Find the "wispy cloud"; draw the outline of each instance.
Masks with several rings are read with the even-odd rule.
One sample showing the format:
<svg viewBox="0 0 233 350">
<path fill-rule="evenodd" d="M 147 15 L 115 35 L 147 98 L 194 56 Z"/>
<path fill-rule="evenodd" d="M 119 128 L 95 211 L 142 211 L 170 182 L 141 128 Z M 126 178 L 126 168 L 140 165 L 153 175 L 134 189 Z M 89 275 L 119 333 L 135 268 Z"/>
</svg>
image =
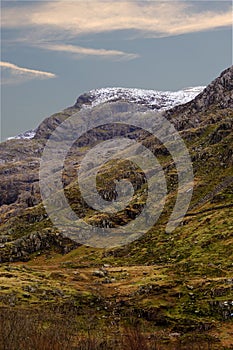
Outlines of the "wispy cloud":
<svg viewBox="0 0 233 350">
<path fill-rule="evenodd" d="M 17 84 L 33 79 L 44 79 L 55 78 L 56 76 L 55 74 L 48 72 L 37 70 L 21 67 L 18 66 L 9 62 L 0 61 L 0 67 L 4 70 L 2 74 L 2 84 Z"/>
<path fill-rule="evenodd" d="M 130 60 L 138 57 L 138 55 L 133 53 L 129 53 L 117 50 L 96 49 L 92 48 L 83 47 L 75 45 L 55 44 L 34 44 L 38 47 L 48 50 L 62 52 L 68 52 L 74 55 L 74 57 L 78 58 L 89 55 L 92 56 L 99 56 L 105 58 L 114 58 L 122 60 Z"/>
</svg>

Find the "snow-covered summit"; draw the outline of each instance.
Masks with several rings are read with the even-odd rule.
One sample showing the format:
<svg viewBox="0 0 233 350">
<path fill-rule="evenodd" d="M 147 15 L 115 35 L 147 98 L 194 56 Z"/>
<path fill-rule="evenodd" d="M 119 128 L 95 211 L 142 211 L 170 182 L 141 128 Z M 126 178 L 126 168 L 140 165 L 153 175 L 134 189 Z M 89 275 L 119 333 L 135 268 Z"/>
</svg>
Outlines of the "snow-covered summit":
<svg viewBox="0 0 233 350">
<path fill-rule="evenodd" d="M 82 99 L 82 103 L 83 107 L 93 107 L 102 103 L 124 100 L 128 102 L 138 103 L 146 106 L 151 109 L 162 110 L 170 109 L 175 106 L 189 102 L 193 99 L 200 93 L 204 90 L 205 86 L 201 86 L 197 87 L 192 87 L 177 91 L 164 91 L 148 90 L 132 88 L 128 88 L 114 87 L 97 89 L 89 91 L 87 94 L 80 96 L 82 97 L 86 96 L 86 104 L 84 99 Z M 78 98 L 77 103 L 80 101 Z"/>
</svg>

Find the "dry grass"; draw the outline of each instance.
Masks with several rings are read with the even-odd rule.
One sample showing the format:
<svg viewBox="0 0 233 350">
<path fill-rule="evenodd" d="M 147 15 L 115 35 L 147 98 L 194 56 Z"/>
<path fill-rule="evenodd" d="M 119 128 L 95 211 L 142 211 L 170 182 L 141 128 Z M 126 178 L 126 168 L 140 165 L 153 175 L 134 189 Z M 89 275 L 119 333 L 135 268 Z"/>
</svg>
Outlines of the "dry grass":
<svg viewBox="0 0 233 350">
<path fill-rule="evenodd" d="M 77 322 L 75 315 L 72 311 L 63 310 L 64 314 L 58 313 L 56 309 L 50 311 L 36 310 L 31 311 L 23 309 L 3 308 L 0 311 L 0 349 L 3 350 L 209 350 L 220 349 L 209 340 L 201 340 L 197 342 L 193 339 L 182 339 L 177 338 L 169 341 L 165 341 L 158 335 L 145 332 L 137 325 L 119 328 L 116 332 L 95 329 L 95 324 L 88 325 L 86 330 L 79 328 Z"/>
</svg>

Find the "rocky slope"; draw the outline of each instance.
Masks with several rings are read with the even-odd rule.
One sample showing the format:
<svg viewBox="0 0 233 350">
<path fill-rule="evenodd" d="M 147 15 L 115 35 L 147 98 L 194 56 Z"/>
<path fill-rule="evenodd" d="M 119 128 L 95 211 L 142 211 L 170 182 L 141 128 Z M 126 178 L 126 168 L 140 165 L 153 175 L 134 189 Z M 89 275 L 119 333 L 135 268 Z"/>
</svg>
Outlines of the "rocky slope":
<svg viewBox="0 0 233 350">
<path fill-rule="evenodd" d="M 0 217 L 3 233 L 8 232 L 8 225 L 12 226 L 11 220 L 15 221 L 24 211 L 38 206 L 40 202 L 40 194 L 38 182 L 38 172 L 40 159 L 46 140 L 52 131 L 63 121 L 74 113 L 83 108 L 97 108 L 101 104 L 121 100 L 146 106 L 150 109 L 158 105 L 161 110 L 170 105 L 175 105 L 179 102 L 190 98 L 200 92 L 202 88 L 193 89 L 176 93 L 164 93 L 131 89 L 112 88 L 106 89 L 94 90 L 79 97 L 75 105 L 44 120 L 38 128 L 34 138 L 9 140 L 0 144 L 0 172 L 1 176 L 0 195 Z M 231 137 L 233 125 L 232 112 L 232 97 L 233 66 L 226 70 L 191 101 L 164 111 L 166 117 L 172 121 L 177 129 L 182 131 L 182 136 L 190 146 L 193 153 L 193 159 L 197 161 L 197 166 L 201 167 L 202 162 L 208 158 L 207 154 L 215 152 L 214 145 L 221 146 L 219 158 L 219 164 L 215 164 L 216 169 L 219 165 L 223 168 L 229 168 L 232 164 L 232 149 L 228 144 L 224 146 L 225 140 Z M 99 137 L 99 132 L 81 141 L 81 146 L 91 146 L 92 140 Z M 109 136 L 110 131 L 105 132 L 104 138 Z M 43 222 L 45 216 L 38 220 Z M 67 177 L 67 185 L 71 181 Z M 169 165 L 167 165 L 167 172 L 169 172 Z M 213 150 L 209 149 L 212 144 Z M 149 138 L 146 142 L 150 144 Z"/>
<path fill-rule="evenodd" d="M 210 332 L 208 336 L 218 333 L 219 340 L 223 338 L 230 326 L 233 312 L 232 303 L 233 219 L 233 150 L 233 66 L 226 70 L 191 101 L 164 111 L 164 115 L 172 122 L 179 131 L 189 150 L 193 164 L 194 174 L 194 190 L 190 207 L 181 225 L 171 234 L 165 233 L 165 226 L 175 201 L 177 190 L 177 172 L 170 155 L 158 142 L 154 142 L 149 135 L 139 134 L 145 145 L 150 147 L 161 163 L 165 173 L 169 192 L 165 208 L 159 221 L 147 234 L 136 241 L 121 248 L 108 250 L 94 249 L 77 245 L 61 235 L 51 223 L 41 202 L 38 180 L 39 162 L 46 140 L 54 129 L 64 120 L 82 108 L 88 108 L 98 115 L 99 108 L 108 108 L 109 100 L 117 108 L 119 102 L 113 102 L 115 91 L 91 92 L 80 97 L 74 106 L 43 121 L 32 139 L 13 139 L 0 144 L 0 257 L 2 264 L 3 291 L 0 302 L 8 306 L 14 298 L 14 305 L 25 305 L 25 284 L 20 285 L 15 295 L 14 288 L 18 281 L 25 277 L 25 270 L 17 270 L 11 280 L 6 277 L 7 264 L 22 261 L 31 267 L 31 284 L 39 285 L 38 292 L 30 293 L 29 297 L 37 305 L 43 304 L 42 290 L 49 302 L 65 303 L 68 295 L 74 306 L 77 301 L 77 288 L 91 296 L 88 300 L 78 300 L 79 305 L 92 309 L 94 304 L 98 320 L 115 323 L 111 316 L 118 314 L 122 317 L 136 319 L 139 313 L 142 321 L 157 327 L 167 327 L 173 332 Z M 111 129 L 98 129 L 81 140 L 72 153 L 63 174 L 66 195 L 74 211 L 80 212 L 96 225 L 101 224 L 107 218 L 92 214 L 91 209 L 82 202 L 73 177 L 85 152 L 100 140 L 108 138 L 111 134 Z M 102 175 L 109 179 L 100 186 L 100 193 L 113 193 L 114 172 L 110 166 L 104 169 Z M 136 208 L 141 207 L 136 198 L 118 220 L 124 223 L 134 218 Z M 50 288 L 39 276 L 46 275 L 45 269 L 51 269 Z M 150 95 L 145 94 L 141 104 L 145 109 Z M 130 104 L 139 103 L 138 96 L 132 94 Z M 218 343 L 213 345 L 213 349 L 229 349 Z M 126 130 L 132 138 L 136 138 L 135 130 Z M 124 170 L 124 164 L 117 163 L 119 173 Z M 59 284 L 61 291 L 59 295 L 54 292 Z M 122 88 L 121 99 L 125 96 L 126 91 Z M 136 177 L 135 184 L 139 186 L 140 182 Z M 84 275 L 80 270 L 86 267 Z M 119 271 L 111 270 L 110 265 Z"/>
</svg>

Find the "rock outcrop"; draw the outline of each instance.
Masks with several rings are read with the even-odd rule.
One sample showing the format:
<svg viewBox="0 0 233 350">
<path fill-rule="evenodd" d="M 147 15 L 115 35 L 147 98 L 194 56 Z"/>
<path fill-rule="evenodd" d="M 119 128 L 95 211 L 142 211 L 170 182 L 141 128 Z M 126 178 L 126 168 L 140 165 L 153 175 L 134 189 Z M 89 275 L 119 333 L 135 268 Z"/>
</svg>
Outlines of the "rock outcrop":
<svg viewBox="0 0 233 350">
<path fill-rule="evenodd" d="M 16 240 L 12 242 L 1 243 L 0 256 L 0 263 L 6 262 L 19 261 L 25 261 L 29 260 L 31 254 L 38 252 L 44 252 L 50 250 L 54 248 L 63 254 L 67 253 L 73 249 L 78 248 L 79 244 L 74 242 L 69 239 L 62 236 L 62 234 L 58 233 L 54 230 L 50 229 L 44 229 L 39 232 L 34 232 Z"/>
<path fill-rule="evenodd" d="M 213 107 L 222 109 L 229 108 L 233 108 L 233 66 L 232 66 L 222 72 L 221 75 L 214 80 L 199 94 L 191 101 L 187 103 L 182 105 L 176 106 L 165 113 L 168 116 L 175 116 L 178 114 L 184 116 L 190 116 L 200 112 L 205 112 Z"/>
</svg>

